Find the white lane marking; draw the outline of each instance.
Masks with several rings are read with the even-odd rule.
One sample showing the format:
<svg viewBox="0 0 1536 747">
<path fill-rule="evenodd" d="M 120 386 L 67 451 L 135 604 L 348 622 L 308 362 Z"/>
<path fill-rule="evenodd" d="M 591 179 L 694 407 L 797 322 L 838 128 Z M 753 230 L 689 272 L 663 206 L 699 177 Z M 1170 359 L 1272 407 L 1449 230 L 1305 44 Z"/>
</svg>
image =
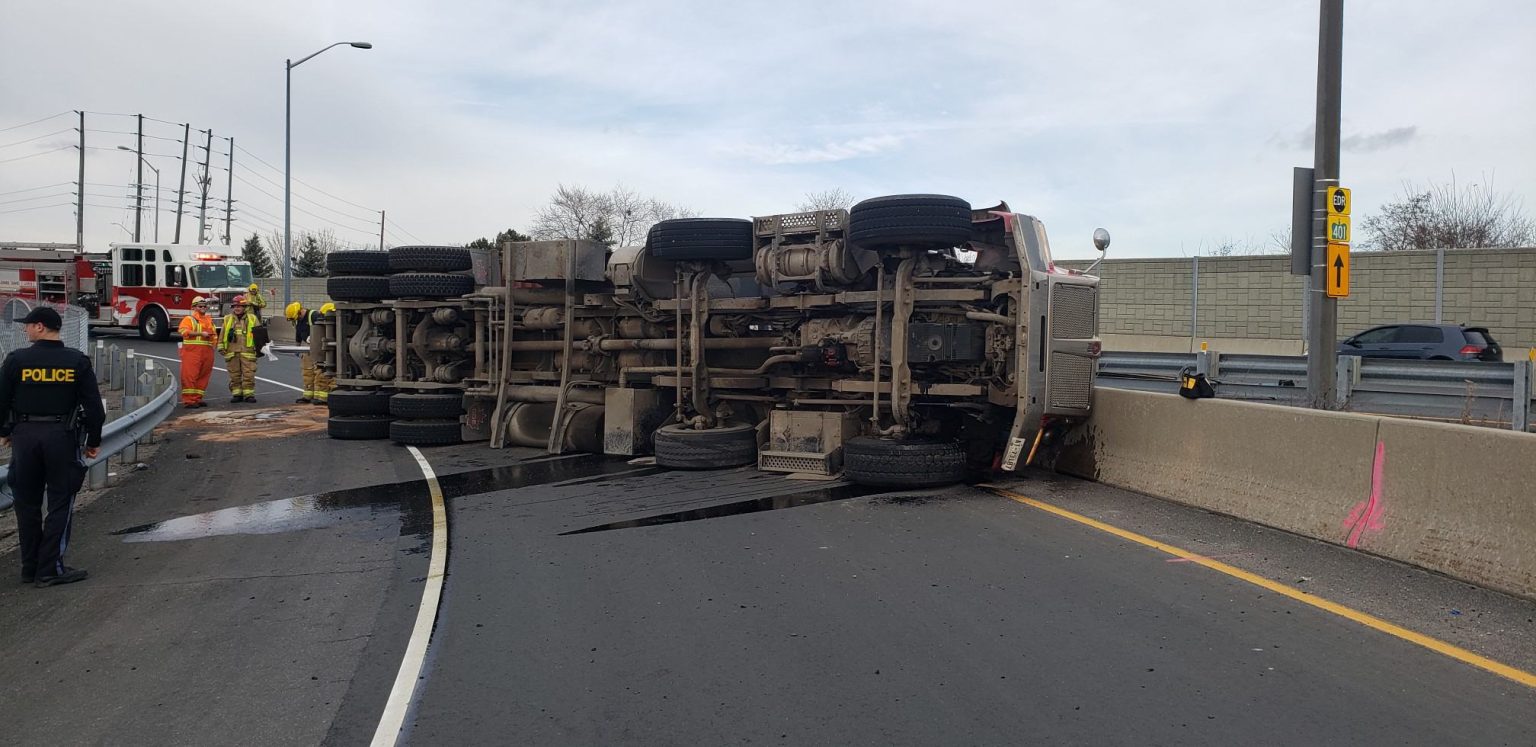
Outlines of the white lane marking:
<svg viewBox="0 0 1536 747">
<path fill-rule="evenodd" d="M 442 493 L 436 477 L 428 461 L 415 446 L 406 447 L 417 461 L 427 481 L 433 504 L 433 539 L 428 573 L 414 628 L 387 703 L 371 744 L 375 747 L 385 747 L 396 745 L 400 738 L 408 712 L 414 701 L 438 611 L 445 574 L 448 546 L 448 522 Z"/>
<path fill-rule="evenodd" d="M 301 388 L 281 382 L 256 376 L 255 380 L 284 387 L 298 392 L 303 393 Z M 151 358 L 164 361 L 176 362 L 180 363 L 180 358 L 171 358 L 139 352 L 135 352 L 135 356 Z M 228 374 L 227 369 L 221 368 L 215 366 L 213 369 Z"/>
</svg>

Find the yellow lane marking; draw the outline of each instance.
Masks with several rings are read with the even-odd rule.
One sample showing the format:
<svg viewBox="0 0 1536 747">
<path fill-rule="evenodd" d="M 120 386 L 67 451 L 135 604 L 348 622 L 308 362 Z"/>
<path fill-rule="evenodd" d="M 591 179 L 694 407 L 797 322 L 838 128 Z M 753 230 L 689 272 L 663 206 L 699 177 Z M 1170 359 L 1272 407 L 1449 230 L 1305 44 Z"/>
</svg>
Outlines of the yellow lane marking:
<svg viewBox="0 0 1536 747">
<path fill-rule="evenodd" d="M 1178 557 L 1350 620 L 1532 688 L 1536 688 L 1536 674 L 1501 663 L 1446 642 L 1402 627 L 1368 614 L 1316 596 L 1201 555 L 1096 520 L 1047 503 L 995 487 L 983 486 L 1001 496 L 1058 516 Z"/>
<path fill-rule="evenodd" d="M 448 521 L 443 496 L 435 473 L 427 460 L 415 446 L 409 446 L 408 450 L 416 460 L 428 484 L 433 510 L 433 539 L 428 573 L 416 621 L 400 668 L 371 744 L 378 747 L 397 744 L 401 736 L 406 716 L 414 700 L 438 611 L 444 580 L 448 550 Z"/>
</svg>

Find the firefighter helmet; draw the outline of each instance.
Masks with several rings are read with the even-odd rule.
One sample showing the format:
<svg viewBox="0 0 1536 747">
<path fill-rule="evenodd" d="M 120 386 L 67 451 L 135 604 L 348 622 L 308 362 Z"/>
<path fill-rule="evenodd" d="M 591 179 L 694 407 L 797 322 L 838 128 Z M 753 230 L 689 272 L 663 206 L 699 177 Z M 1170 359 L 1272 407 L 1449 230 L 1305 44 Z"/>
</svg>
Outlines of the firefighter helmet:
<svg viewBox="0 0 1536 747">
<path fill-rule="evenodd" d="M 286 319 L 290 321 L 296 321 L 299 317 L 302 308 L 300 303 L 296 301 L 288 304 L 285 308 L 284 314 Z"/>
<path fill-rule="evenodd" d="M 192 299 L 191 304 L 193 307 L 200 306 L 208 306 L 208 300 L 201 296 L 197 296 Z"/>
<path fill-rule="evenodd" d="M 230 303 L 234 306 L 247 306 L 247 300 L 246 296 L 242 295 L 235 295 Z"/>
<path fill-rule="evenodd" d="M 248 290 L 251 293 L 255 293 L 260 291 L 259 284 L 253 283 L 249 285 Z"/>
<path fill-rule="evenodd" d="M 323 314 L 327 314 L 332 313 L 336 310 L 335 304 L 330 302 L 326 302 L 320 307 L 319 312 Z"/>
</svg>

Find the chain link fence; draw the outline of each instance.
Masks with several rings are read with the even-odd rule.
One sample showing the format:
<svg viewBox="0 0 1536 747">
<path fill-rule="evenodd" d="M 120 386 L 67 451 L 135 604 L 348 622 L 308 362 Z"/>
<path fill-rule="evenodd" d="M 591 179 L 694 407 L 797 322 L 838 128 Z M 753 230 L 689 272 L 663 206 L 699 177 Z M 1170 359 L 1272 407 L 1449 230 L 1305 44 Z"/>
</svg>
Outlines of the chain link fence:
<svg viewBox="0 0 1536 747">
<path fill-rule="evenodd" d="M 44 304 L 38 301 L 7 296 L 0 296 L 0 359 L 14 350 L 29 346 L 24 327 L 19 321 L 35 308 Z M 86 310 L 78 306 L 62 304 L 47 304 L 60 313 L 63 322 L 61 337 L 66 346 L 89 353 L 88 318 Z"/>
</svg>

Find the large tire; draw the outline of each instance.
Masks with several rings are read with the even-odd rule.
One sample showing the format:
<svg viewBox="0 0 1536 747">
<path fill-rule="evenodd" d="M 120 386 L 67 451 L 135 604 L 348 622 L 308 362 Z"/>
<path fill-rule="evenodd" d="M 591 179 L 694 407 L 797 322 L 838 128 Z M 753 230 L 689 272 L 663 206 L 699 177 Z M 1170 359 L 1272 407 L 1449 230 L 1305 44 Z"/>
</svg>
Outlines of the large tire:
<svg viewBox="0 0 1536 747">
<path fill-rule="evenodd" d="M 388 267 L 395 272 L 407 271 L 420 272 L 454 272 L 472 269 L 472 257 L 468 248 L 448 246 L 398 246 L 390 249 L 388 253 Z"/>
<path fill-rule="evenodd" d="M 444 299 L 460 297 L 474 291 L 474 279 L 466 275 L 435 273 L 404 273 L 391 276 L 388 280 L 392 297 L 406 299 Z"/>
<path fill-rule="evenodd" d="M 392 298 L 390 278 L 373 276 L 336 276 L 327 278 L 327 295 L 334 301 L 351 301 L 374 302 Z"/>
<path fill-rule="evenodd" d="M 662 221 L 651 227 L 647 239 L 647 252 L 654 258 L 672 261 L 734 261 L 750 259 L 753 253 L 753 224 L 751 220 L 712 218 L 684 218 Z"/>
<path fill-rule="evenodd" d="M 917 194 L 879 197 L 861 201 L 850 209 L 848 238 L 851 242 L 869 248 L 905 246 L 924 246 L 953 247 L 969 241 L 972 233 L 971 205 L 963 199 L 944 195 Z"/>
<path fill-rule="evenodd" d="M 142 339 L 153 341 L 165 341 L 169 339 L 170 331 L 168 319 L 164 311 L 157 307 L 150 307 L 140 314 L 139 334 Z"/>
<path fill-rule="evenodd" d="M 390 438 L 392 419 L 387 416 L 330 416 L 327 422 L 327 430 L 330 438 L 341 440 L 372 440 Z"/>
<path fill-rule="evenodd" d="M 843 477 L 859 485 L 882 487 L 909 488 L 934 487 L 957 483 L 964 479 L 966 467 L 965 453 L 958 443 L 921 440 L 896 441 L 865 437 L 858 437 L 845 442 L 843 453 Z"/>
<path fill-rule="evenodd" d="M 425 419 L 421 420 L 396 420 L 391 423 L 388 434 L 392 441 L 405 445 L 429 446 L 458 444 L 462 442 L 462 432 L 460 422 L 456 419 Z"/>
<path fill-rule="evenodd" d="M 417 419 L 433 419 L 456 418 L 464 413 L 462 392 L 448 393 L 398 393 L 388 399 L 388 412 L 398 418 Z"/>
<path fill-rule="evenodd" d="M 329 252 L 326 256 L 326 264 L 329 274 L 333 276 L 352 275 L 388 275 L 391 271 L 389 254 L 383 251 L 369 250 L 338 250 Z"/>
<path fill-rule="evenodd" d="M 654 454 L 658 466 L 681 469 L 716 469 L 737 467 L 755 463 L 757 456 L 757 441 L 756 430 L 751 424 L 739 423 L 703 430 L 697 430 L 676 424 L 664 425 L 655 432 L 653 442 Z"/>
<path fill-rule="evenodd" d="M 380 390 L 335 390 L 328 393 L 327 400 L 330 416 L 384 416 L 390 414 L 390 396 L 388 392 Z"/>
</svg>

